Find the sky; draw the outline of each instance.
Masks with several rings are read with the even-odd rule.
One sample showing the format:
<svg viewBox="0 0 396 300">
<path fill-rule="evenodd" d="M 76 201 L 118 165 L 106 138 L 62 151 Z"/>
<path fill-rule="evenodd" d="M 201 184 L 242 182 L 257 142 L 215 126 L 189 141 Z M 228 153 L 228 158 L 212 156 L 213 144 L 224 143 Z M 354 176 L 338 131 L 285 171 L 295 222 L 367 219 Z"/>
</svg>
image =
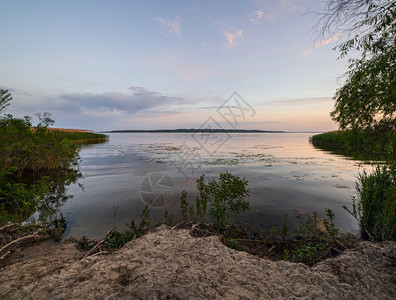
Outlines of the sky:
<svg viewBox="0 0 396 300">
<path fill-rule="evenodd" d="M 13 101 L 6 112 L 18 117 L 48 111 L 56 121 L 53 127 L 90 129 L 94 130 L 199 128 L 213 121 L 215 127 L 228 128 L 296 131 L 326 131 L 338 128 L 328 115 L 334 104 L 333 96 L 340 85 L 340 78 L 347 70 L 347 60 L 337 60 L 338 52 L 331 49 L 339 42 L 337 34 L 318 41 L 312 29 L 315 25 L 316 15 L 308 12 L 323 10 L 325 3 L 317 0 L 260 0 L 160 1 L 94 0 L 44 1 L 0 0 L 0 88 L 7 89 L 12 93 Z M 238 122 L 231 122 L 222 111 L 227 108 L 235 111 L 228 118 L 238 116 Z"/>
</svg>

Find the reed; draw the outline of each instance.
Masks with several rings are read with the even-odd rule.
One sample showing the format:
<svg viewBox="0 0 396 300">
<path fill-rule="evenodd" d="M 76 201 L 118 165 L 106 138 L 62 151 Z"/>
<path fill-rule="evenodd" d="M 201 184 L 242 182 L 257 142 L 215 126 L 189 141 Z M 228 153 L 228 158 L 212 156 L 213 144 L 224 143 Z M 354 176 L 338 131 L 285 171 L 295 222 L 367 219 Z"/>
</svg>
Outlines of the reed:
<svg viewBox="0 0 396 300">
<path fill-rule="evenodd" d="M 329 151 L 339 154 L 350 156 L 356 159 L 365 160 L 396 160 L 396 130 L 347 130 L 345 131 L 338 131 L 328 132 L 312 136 L 310 140 L 314 147 L 322 150 Z"/>
</svg>

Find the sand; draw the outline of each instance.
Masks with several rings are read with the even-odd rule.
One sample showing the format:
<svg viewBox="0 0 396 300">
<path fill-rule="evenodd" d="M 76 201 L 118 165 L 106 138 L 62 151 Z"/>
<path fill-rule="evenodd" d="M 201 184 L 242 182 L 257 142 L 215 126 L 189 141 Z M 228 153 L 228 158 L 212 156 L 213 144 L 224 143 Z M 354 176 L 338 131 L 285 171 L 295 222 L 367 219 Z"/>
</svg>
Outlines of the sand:
<svg viewBox="0 0 396 300">
<path fill-rule="evenodd" d="M 163 226 L 136 240 L 131 241 L 118 251 L 109 255 L 99 255 L 82 259 L 84 252 L 80 252 L 73 243 L 58 243 L 47 241 L 30 246 L 13 255 L 7 265 L 0 269 L 0 298 L 5 299 L 170 299 L 353 299 L 396 299 L 396 242 L 378 243 L 360 242 L 356 248 L 348 250 L 338 257 L 326 260 L 310 268 L 305 265 L 281 261 L 276 262 L 254 256 L 225 247 L 216 236 L 198 238 L 192 237 L 187 229 L 172 230 Z"/>
</svg>

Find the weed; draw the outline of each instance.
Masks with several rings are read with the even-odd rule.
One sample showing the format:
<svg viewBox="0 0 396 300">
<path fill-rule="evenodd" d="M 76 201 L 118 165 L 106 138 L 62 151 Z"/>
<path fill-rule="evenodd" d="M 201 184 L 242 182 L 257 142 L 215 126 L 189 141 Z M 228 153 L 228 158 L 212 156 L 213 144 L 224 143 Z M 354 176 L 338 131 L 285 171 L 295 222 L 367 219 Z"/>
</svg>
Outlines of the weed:
<svg viewBox="0 0 396 300">
<path fill-rule="evenodd" d="M 172 214 L 168 213 L 168 212 L 166 209 L 164 216 L 165 224 L 169 226 L 173 226 L 174 216 Z"/>
</svg>

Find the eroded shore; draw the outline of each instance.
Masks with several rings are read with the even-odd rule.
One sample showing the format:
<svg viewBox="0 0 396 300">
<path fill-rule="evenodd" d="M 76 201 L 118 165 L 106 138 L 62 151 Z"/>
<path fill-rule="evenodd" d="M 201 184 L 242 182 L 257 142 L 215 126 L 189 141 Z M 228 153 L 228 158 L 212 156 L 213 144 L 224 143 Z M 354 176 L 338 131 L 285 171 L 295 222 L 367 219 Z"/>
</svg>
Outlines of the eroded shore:
<svg viewBox="0 0 396 300">
<path fill-rule="evenodd" d="M 323 261 L 310 268 L 305 265 L 281 261 L 276 262 L 233 250 L 223 245 L 217 236 L 196 238 L 191 236 L 188 229 L 172 230 L 163 226 L 142 237 L 132 241 L 113 254 L 92 256 L 81 259 L 85 253 L 77 249 L 75 243 L 57 243 L 49 240 L 24 247 L 10 257 L 6 265 L 0 268 L 0 298 L 5 299 L 96 299 L 100 298 L 113 299 L 135 298 L 140 299 L 267 299 L 311 299 L 315 298 L 338 299 L 396 299 L 396 242 L 379 243 L 360 242 L 357 247 L 346 251 L 338 257 Z"/>
</svg>

